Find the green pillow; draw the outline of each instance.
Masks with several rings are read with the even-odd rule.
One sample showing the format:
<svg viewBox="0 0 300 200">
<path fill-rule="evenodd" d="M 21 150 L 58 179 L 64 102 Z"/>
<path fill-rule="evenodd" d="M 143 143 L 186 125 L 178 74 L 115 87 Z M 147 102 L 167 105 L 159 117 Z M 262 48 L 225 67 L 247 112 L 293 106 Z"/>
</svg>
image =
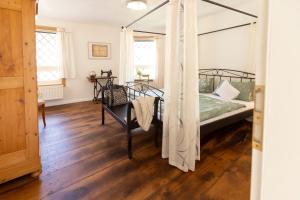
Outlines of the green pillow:
<svg viewBox="0 0 300 200">
<path fill-rule="evenodd" d="M 254 100 L 254 94 L 255 82 L 231 82 L 231 85 L 235 88 L 240 91 L 240 93 L 238 97 L 236 99 L 249 102 Z"/>
<path fill-rule="evenodd" d="M 200 77 L 199 82 L 199 93 L 212 93 L 214 89 L 214 80 L 213 78 L 201 79 Z"/>
</svg>

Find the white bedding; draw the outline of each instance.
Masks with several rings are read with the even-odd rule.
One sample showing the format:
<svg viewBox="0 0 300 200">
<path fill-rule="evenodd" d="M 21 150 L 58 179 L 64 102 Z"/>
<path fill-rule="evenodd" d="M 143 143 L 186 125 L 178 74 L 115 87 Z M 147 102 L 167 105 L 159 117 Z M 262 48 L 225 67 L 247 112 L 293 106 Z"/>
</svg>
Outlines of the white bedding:
<svg viewBox="0 0 300 200">
<path fill-rule="evenodd" d="M 223 119 L 240 113 L 254 109 L 254 103 L 253 101 L 249 102 L 238 100 L 227 100 L 234 103 L 237 103 L 245 105 L 246 106 L 237 110 L 232 111 L 218 116 L 204 121 L 198 123 L 200 126 L 203 125 L 207 124 Z M 219 99 L 225 101 L 222 98 L 213 94 L 208 94 L 200 93 L 203 95 L 213 98 Z M 150 91 L 146 93 L 151 96 L 157 96 Z M 159 112 L 158 115 L 160 117 L 164 117 L 160 115 L 160 109 L 157 111 Z M 163 89 L 162 90 L 163 92 Z"/>
<path fill-rule="evenodd" d="M 230 102 L 242 104 L 246 106 L 246 107 L 241 108 L 237 110 L 232 111 L 218 116 L 201 122 L 199 124 L 200 126 L 203 125 L 211 123 L 216 121 L 219 120 L 235 115 L 240 113 L 254 109 L 254 103 L 253 101 L 249 102 L 238 100 L 230 100 Z M 202 95 L 208 96 L 212 98 L 214 98 L 223 100 L 225 100 L 215 95 L 211 94 L 204 94 Z"/>
</svg>

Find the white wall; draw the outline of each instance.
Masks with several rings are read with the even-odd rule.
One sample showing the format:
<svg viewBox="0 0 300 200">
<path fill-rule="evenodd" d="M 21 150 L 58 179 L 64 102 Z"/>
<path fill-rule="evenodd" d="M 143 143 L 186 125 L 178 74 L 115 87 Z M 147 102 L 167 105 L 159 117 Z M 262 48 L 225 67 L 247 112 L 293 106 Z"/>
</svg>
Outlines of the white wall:
<svg viewBox="0 0 300 200">
<path fill-rule="evenodd" d="M 224 68 L 240 70 L 255 73 L 255 68 L 253 64 L 253 53 L 255 38 L 255 32 L 251 26 L 247 26 L 238 28 L 210 34 L 201 36 L 199 36 L 199 68 Z M 199 19 L 199 33 L 202 33 L 216 30 L 230 27 L 247 23 L 256 21 L 256 19 L 251 17 L 236 13 L 231 11 L 226 10 L 222 12 Z M 244 5 L 234 7 L 251 13 L 257 14 L 257 1 L 252 1 Z"/>
<path fill-rule="evenodd" d="M 300 4 L 299 0 L 273 0 L 269 2 L 269 31 L 268 52 L 266 78 L 266 97 L 264 127 L 263 159 L 262 180 L 262 200 L 296 200 L 300 199 L 300 186 L 299 182 L 300 176 L 300 128 L 299 124 L 300 120 L 299 116 L 300 110 L 299 76 L 300 72 L 300 61 L 299 57 L 300 51 L 300 42 L 299 38 L 300 32 Z"/>
<path fill-rule="evenodd" d="M 90 71 L 94 71 L 98 74 L 100 74 L 101 69 L 106 70 L 112 69 L 114 75 L 118 76 L 119 60 L 119 47 L 120 43 L 119 39 L 120 27 L 113 27 L 108 25 L 102 24 L 87 24 L 63 21 L 59 20 L 50 19 L 42 18 L 38 18 L 37 24 L 40 25 L 52 26 L 65 28 L 67 32 L 72 32 L 73 36 L 75 60 L 77 75 L 75 79 L 66 79 L 66 86 L 64 89 L 64 99 L 60 100 L 50 101 L 46 102 L 47 106 L 70 103 L 92 100 L 93 94 L 93 85 L 85 78 L 89 75 Z M 88 58 L 88 42 L 100 42 L 111 43 L 112 51 L 112 58 L 109 60 L 92 60 Z"/>
</svg>

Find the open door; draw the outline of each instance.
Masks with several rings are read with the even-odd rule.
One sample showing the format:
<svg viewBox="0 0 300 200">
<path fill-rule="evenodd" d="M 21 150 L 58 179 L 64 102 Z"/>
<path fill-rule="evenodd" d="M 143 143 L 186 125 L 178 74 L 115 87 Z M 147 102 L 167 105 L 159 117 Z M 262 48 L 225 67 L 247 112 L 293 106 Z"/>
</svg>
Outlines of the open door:
<svg viewBox="0 0 300 200">
<path fill-rule="evenodd" d="M 300 54 L 300 42 L 299 38 L 300 32 L 300 2 L 295 0 L 278 1 L 260 0 L 260 11 L 258 27 L 258 31 L 256 72 L 257 76 L 256 101 L 256 106 L 254 115 L 253 142 L 252 176 L 251 185 L 251 200 L 296 200 L 300 199 L 299 183 L 300 171 L 300 130 L 299 121 L 300 106 L 299 102 L 300 96 L 299 92 Z"/>
<path fill-rule="evenodd" d="M 0 183 L 2 183 L 25 174 L 34 173 L 38 174 L 40 167 L 38 129 L 37 92 L 36 70 L 35 51 L 35 0 L 1 0 L 0 3 Z"/>
<path fill-rule="evenodd" d="M 267 51 L 267 43 L 268 29 L 267 31 L 268 23 L 268 0 L 260 0 L 259 3 L 259 17 L 257 22 L 256 49 L 256 57 L 255 61 L 256 71 L 256 76 L 255 99 L 255 105 L 253 121 L 252 161 L 251 186 L 251 200 L 259 200 L 261 192 L 261 175 L 262 167 L 263 135 L 263 130 L 264 108 L 265 90 L 265 86 Z"/>
</svg>

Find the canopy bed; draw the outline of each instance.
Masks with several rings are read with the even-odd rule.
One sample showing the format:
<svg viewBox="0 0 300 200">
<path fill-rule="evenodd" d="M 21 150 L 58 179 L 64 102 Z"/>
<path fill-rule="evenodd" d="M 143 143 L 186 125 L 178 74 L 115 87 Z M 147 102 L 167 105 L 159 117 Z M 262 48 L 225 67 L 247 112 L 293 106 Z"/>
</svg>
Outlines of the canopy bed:
<svg viewBox="0 0 300 200">
<path fill-rule="evenodd" d="M 254 87 L 254 74 L 241 71 L 225 69 L 201 69 L 199 73 L 198 64 L 198 37 L 213 33 L 251 25 L 256 22 L 248 23 L 203 33 L 198 33 L 198 21 L 197 0 L 167 0 L 128 25 L 122 28 L 121 37 L 121 58 L 120 64 L 119 83 L 124 86 L 127 82 L 127 94 L 129 99 L 134 99 L 138 96 L 154 96 L 158 99 L 157 112 L 157 119 L 163 127 L 162 157 L 168 159 L 170 164 L 186 172 L 195 170 L 195 160 L 200 160 L 200 140 L 207 137 L 213 131 L 245 119 L 252 116 L 253 108 L 253 103 L 234 100 L 230 101 L 220 98 L 213 93 L 217 93 L 221 97 L 220 92 L 230 91 L 227 96 L 235 95 L 239 96 L 241 92 L 237 88 L 243 87 L 236 82 L 244 83 L 249 82 L 248 86 Z M 132 58 L 133 53 L 132 46 L 134 32 L 165 36 L 165 45 L 164 90 L 158 89 L 143 83 L 133 83 L 132 72 L 133 61 Z M 132 26 L 142 19 L 164 6 L 167 6 L 167 14 L 166 33 L 137 30 L 130 29 Z M 257 19 L 256 15 L 222 4 L 208 0 L 200 0 L 202 1 L 244 15 Z M 206 84 L 212 82 L 212 90 L 209 92 L 201 91 L 202 82 Z"/>
<path fill-rule="evenodd" d="M 201 139 L 205 139 L 208 135 L 214 131 L 225 127 L 246 119 L 251 117 L 253 115 L 253 111 L 254 105 L 252 98 L 251 101 L 235 100 L 228 101 L 221 98 L 211 93 L 207 93 L 199 92 L 200 109 L 200 120 L 197 124 L 200 126 L 201 134 Z M 226 69 L 199 69 L 199 81 L 204 79 L 206 80 L 213 79 L 213 91 L 217 88 L 218 84 L 223 80 L 227 80 L 230 82 L 239 82 L 244 83 L 253 82 L 253 86 L 254 88 L 255 74 L 236 70 Z M 139 96 L 153 96 L 158 98 L 158 112 L 157 116 L 160 123 L 163 123 L 164 90 L 145 84 L 136 83 L 132 82 L 127 82 L 127 93 L 129 100 L 132 100 Z M 251 93 L 253 94 L 253 90 Z M 230 109 L 223 109 L 228 108 Z"/>
<path fill-rule="evenodd" d="M 106 86 L 102 91 L 102 125 L 105 125 L 105 112 L 109 113 L 114 118 L 125 128 L 127 129 L 128 147 L 128 158 L 132 159 L 132 136 L 131 131 L 134 129 L 139 128 L 136 118 L 132 117 L 133 106 L 132 101 L 141 96 L 150 96 L 155 97 L 154 106 L 154 114 L 152 123 L 155 129 L 154 134 L 156 147 L 158 142 L 158 133 L 163 123 L 164 99 L 164 90 L 156 88 L 148 84 L 132 82 L 127 82 L 126 87 L 111 84 Z M 212 93 L 204 93 L 199 90 L 199 100 L 200 106 L 199 110 L 200 114 L 200 120 L 197 122 L 201 132 L 200 139 L 202 141 L 210 137 L 212 132 L 246 119 L 252 116 L 254 105 L 253 101 L 231 100 L 225 100 Z M 255 78 L 255 74 L 241 71 L 226 69 L 201 69 L 199 72 L 199 82 L 202 80 L 212 80 L 212 91 L 214 91 L 223 80 L 227 80 L 233 83 L 237 82 L 244 83 L 254 83 Z M 109 95 L 115 93 L 119 93 L 120 89 L 123 93 L 125 98 L 123 103 L 117 102 L 118 94 Z M 109 90 L 109 94 L 105 93 Z"/>
</svg>

